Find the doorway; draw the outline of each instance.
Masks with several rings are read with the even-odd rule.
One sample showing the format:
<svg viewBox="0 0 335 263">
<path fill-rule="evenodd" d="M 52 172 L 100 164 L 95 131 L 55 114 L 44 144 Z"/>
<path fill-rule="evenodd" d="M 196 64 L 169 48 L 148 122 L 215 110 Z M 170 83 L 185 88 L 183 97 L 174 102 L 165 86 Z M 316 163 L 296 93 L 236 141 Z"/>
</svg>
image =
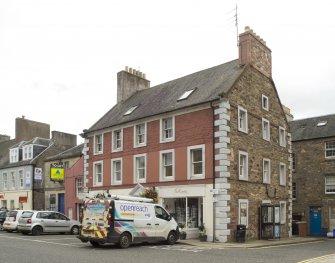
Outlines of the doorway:
<svg viewBox="0 0 335 263">
<path fill-rule="evenodd" d="M 310 235 L 313 236 L 321 236 L 321 207 L 310 207 Z"/>
</svg>

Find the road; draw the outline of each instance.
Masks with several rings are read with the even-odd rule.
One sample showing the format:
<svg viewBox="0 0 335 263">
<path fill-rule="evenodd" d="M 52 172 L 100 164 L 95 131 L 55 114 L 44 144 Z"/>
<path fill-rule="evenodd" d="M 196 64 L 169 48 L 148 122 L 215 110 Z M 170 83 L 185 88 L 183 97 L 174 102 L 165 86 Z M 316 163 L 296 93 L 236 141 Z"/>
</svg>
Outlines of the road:
<svg viewBox="0 0 335 263">
<path fill-rule="evenodd" d="M 216 249 L 206 246 L 193 246 L 181 244 L 170 246 L 163 244 L 146 244 L 134 245 L 127 249 L 121 249 L 113 245 L 107 245 L 96 249 L 87 243 L 83 243 L 72 235 L 43 235 L 39 236 L 23 235 L 19 233 L 14 233 L 0 232 L 0 263 L 63 263 L 88 262 L 111 263 L 115 262 L 120 263 L 129 263 L 133 262 L 140 263 L 156 262 L 163 263 L 174 263 L 178 262 L 187 263 L 201 262 L 226 263 L 260 262 L 273 263 L 294 263 L 299 262 L 304 263 L 321 262 L 326 263 L 335 262 L 335 240 L 331 239 L 325 241 L 301 244 L 289 245 L 273 247 L 253 248 L 224 248 Z"/>
</svg>

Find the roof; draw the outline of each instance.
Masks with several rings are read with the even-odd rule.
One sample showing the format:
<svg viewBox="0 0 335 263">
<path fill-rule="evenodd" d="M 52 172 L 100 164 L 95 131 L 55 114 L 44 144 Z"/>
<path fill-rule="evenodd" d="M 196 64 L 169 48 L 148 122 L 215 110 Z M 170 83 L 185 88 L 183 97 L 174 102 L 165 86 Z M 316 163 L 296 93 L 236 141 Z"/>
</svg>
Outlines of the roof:
<svg viewBox="0 0 335 263">
<path fill-rule="evenodd" d="M 17 144 L 17 141 L 14 139 L 12 140 L 0 142 L 0 167 L 4 165 L 5 164 L 9 163 L 9 150 L 13 145 Z"/>
<path fill-rule="evenodd" d="M 335 136 L 335 114 L 331 114 L 333 115 L 328 115 L 299 120 L 293 121 L 289 123 L 292 135 L 292 141 L 297 141 L 314 139 L 331 137 Z"/>
<path fill-rule="evenodd" d="M 55 160 L 64 159 L 68 158 L 77 157 L 81 156 L 84 145 L 85 144 L 81 144 L 66 150 L 53 156 L 47 157 L 45 161 L 51 161 Z"/>
<path fill-rule="evenodd" d="M 90 128 L 85 133 L 103 129 L 143 118 L 160 114 L 213 101 L 219 99 L 219 95 L 229 90 L 233 85 L 243 70 L 237 59 L 229 62 L 207 69 L 198 72 L 143 90 L 137 92 L 125 101 L 117 104 Z M 187 90 L 195 89 L 187 99 L 178 101 L 178 98 Z M 124 113 L 134 106 L 138 106 L 131 114 L 124 116 Z"/>
</svg>

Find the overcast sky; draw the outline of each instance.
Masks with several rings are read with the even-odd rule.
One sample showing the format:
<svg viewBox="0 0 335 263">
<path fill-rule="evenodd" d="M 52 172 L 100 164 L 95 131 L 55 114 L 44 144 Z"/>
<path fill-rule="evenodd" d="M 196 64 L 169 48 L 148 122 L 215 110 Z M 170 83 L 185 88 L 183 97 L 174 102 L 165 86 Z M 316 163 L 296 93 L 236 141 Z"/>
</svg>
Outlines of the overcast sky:
<svg viewBox="0 0 335 263">
<path fill-rule="evenodd" d="M 0 0 L 0 134 L 5 134 L 15 137 L 15 118 L 25 115 L 27 119 L 49 123 L 54 130 L 77 134 L 90 127 L 116 103 L 116 95 L 117 85 L 116 74 L 127 66 L 137 69 L 145 73 L 153 86 L 238 58 L 235 21 L 235 6 L 238 5 L 238 32 L 243 32 L 245 26 L 249 26 L 264 39 L 272 51 L 273 77 L 282 103 L 290 108 L 296 119 L 331 114 L 335 114 L 335 14 L 335 2 L 323 0 L 284 0 L 278 1 L 242 0 L 238 1 L 224 0 L 45 0 Z"/>
</svg>

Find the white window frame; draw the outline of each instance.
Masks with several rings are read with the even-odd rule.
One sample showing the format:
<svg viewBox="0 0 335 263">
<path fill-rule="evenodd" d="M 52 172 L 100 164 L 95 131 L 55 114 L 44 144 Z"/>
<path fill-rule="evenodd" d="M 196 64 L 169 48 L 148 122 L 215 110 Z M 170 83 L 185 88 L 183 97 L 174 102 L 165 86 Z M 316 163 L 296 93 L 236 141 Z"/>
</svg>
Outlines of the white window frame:
<svg viewBox="0 0 335 263">
<path fill-rule="evenodd" d="M 19 176 L 18 175 L 19 181 L 19 189 L 23 189 L 24 187 L 24 172 L 23 170 L 19 170 L 18 172 Z"/>
<path fill-rule="evenodd" d="M 246 224 L 245 224 L 248 229 L 248 224 L 249 208 L 249 203 L 248 199 L 238 199 L 238 224 L 241 224 L 245 222 L 241 222 L 241 204 L 246 204 L 247 213 L 246 218 Z"/>
<path fill-rule="evenodd" d="M 12 148 L 14 149 L 10 149 L 10 163 L 13 163 L 18 162 L 18 154 L 19 156 L 18 152 L 19 152 L 18 148 Z"/>
<path fill-rule="evenodd" d="M 238 115 L 237 119 L 238 123 L 238 131 L 245 132 L 243 133 L 248 133 L 248 114 L 247 110 L 240 106 L 238 106 Z M 241 113 L 244 113 L 245 119 L 243 119 L 243 124 L 241 124 L 241 120 L 240 119 Z"/>
<path fill-rule="evenodd" d="M 116 129 L 112 131 L 112 152 L 119 152 L 123 150 L 123 130 L 122 128 L 120 129 Z M 121 143 L 120 147 L 117 147 L 117 143 L 116 134 L 118 132 L 120 132 L 120 145 Z"/>
<path fill-rule="evenodd" d="M 94 155 L 102 154 L 103 152 L 103 140 L 104 142 L 103 136 L 104 138 L 103 133 L 99 134 L 94 135 Z M 98 142 L 98 139 L 96 138 L 101 137 L 101 143 Z M 98 146 L 101 144 L 101 150 L 98 149 Z"/>
<path fill-rule="evenodd" d="M 286 186 L 286 164 L 282 162 L 280 162 L 279 167 L 279 171 L 280 185 L 282 186 Z M 282 168 L 283 166 L 283 170 Z"/>
<path fill-rule="evenodd" d="M 283 147 L 286 147 L 286 132 L 285 128 L 279 126 L 279 145 Z"/>
<path fill-rule="evenodd" d="M 75 178 L 76 196 L 79 197 L 79 193 L 82 193 L 83 191 L 83 178 L 80 178 L 79 177 Z"/>
<path fill-rule="evenodd" d="M 174 181 L 175 179 L 175 153 L 174 149 L 167 150 L 161 151 L 160 152 L 160 180 L 163 181 Z M 172 169 L 172 176 L 167 177 L 165 174 L 165 170 L 164 155 L 171 153 L 172 155 L 172 165 L 171 163 Z"/>
<path fill-rule="evenodd" d="M 280 223 L 282 224 L 286 224 L 286 219 L 287 215 L 286 210 L 287 209 L 286 205 L 287 205 L 285 201 L 280 201 Z"/>
<path fill-rule="evenodd" d="M 325 158 L 328 159 L 334 159 L 335 157 L 335 155 L 329 156 L 327 156 L 327 151 L 333 151 L 331 152 L 335 151 L 335 141 L 329 141 L 325 142 Z M 327 144 L 330 143 L 334 144 L 334 147 L 331 147 L 327 148 Z"/>
<path fill-rule="evenodd" d="M 135 125 L 134 126 L 134 148 L 143 147 L 147 145 L 147 123 L 145 122 L 141 123 L 139 123 Z M 144 125 L 144 142 L 140 143 L 138 141 L 137 127 L 141 125 Z"/>
<path fill-rule="evenodd" d="M 2 179 L 3 186 L 3 190 L 8 190 L 8 174 L 9 173 L 6 172 L 2 173 L 2 178 L 3 180 Z"/>
<path fill-rule="evenodd" d="M 173 116 L 168 116 L 170 117 L 165 117 L 160 119 L 160 143 L 164 143 L 168 142 L 175 141 L 175 117 Z M 172 125 L 172 136 L 168 138 L 165 137 L 164 122 L 164 120 L 168 120 L 166 119 L 171 119 Z"/>
<path fill-rule="evenodd" d="M 270 124 L 269 120 L 268 120 L 264 118 L 262 118 L 262 138 L 267 141 L 270 141 Z M 267 124 L 267 127 L 264 125 Z"/>
<path fill-rule="evenodd" d="M 192 90 L 188 90 L 183 93 L 178 99 L 177 101 L 185 100 L 193 93 L 195 89 L 190 89 Z"/>
<path fill-rule="evenodd" d="M 133 155 L 133 162 L 134 172 L 133 170 L 134 176 L 134 183 L 145 183 L 147 178 L 147 156 L 148 155 L 144 154 Z M 141 178 L 140 180 L 139 176 L 137 163 L 137 159 L 143 157 L 144 157 L 144 178 Z"/>
<path fill-rule="evenodd" d="M 14 190 L 16 187 L 16 175 L 15 171 L 11 171 L 10 174 L 10 189 Z"/>
<path fill-rule="evenodd" d="M 115 159 L 111 159 L 111 184 L 114 185 L 121 185 L 122 183 L 122 176 L 123 172 L 122 163 L 122 158 L 113 158 Z M 117 180 L 116 176 L 116 172 L 114 168 L 114 165 L 116 162 L 120 162 L 120 180 Z"/>
<path fill-rule="evenodd" d="M 325 176 L 325 194 L 335 194 L 335 179 L 335 175 L 329 175 Z M 327 192 L 327 186 L 329 186 L 333 189 L 331 192 Z M 332 178 L 333 182 L 327 182 L 327 177 L 328 179 Z"/>
<path fill-rule="evenodd" d="M 103 186 L 103 160 L 99 161 L 97 161 L 93 163 L 93 186 L 95 187 L 99 186 Z M 98 182 L 97 180 L 96 167 L 97 165 L 101 165 L 101 182 Z"/>
<path fill-rule="evenodd" d="M 189 146 L 187 149 L 187 160 L 188 166 L 187 164 L 188 170 L 188 179 L 204 179 L 205 177 L 205 161 L 206 163 L 205 154 L 205 144 L 201 144 L 203 145 L 199 145 Z M 202 149 L 202 174 L 193 174 L 193 169 L 192 154 L 192 150 Z"/>
<path fill-rule="evenodd" d="M 22 154 L 23 156 L 23 160 L 29 160 L 33 158 L 33 145 L 26 145 L 24 146 L 23 147 L 23 152 L 22 150 L 23 154 Z"/>
<path fill-rule="evenodd" d="M 271 182 L 271 163 L 270 159 L 264 158 L 263 159 L 263 183 L 270 184 Z M 266 163 L 270 164 L 268 166 L 268 175 L 265 174 L 266 170 L 265 169 L 265 163 Z"/>
<path fill-rule="evenodd" d="M 262 109 L 263 109 L 267 111 L 269 111 L 269 98 L 263 94 L 262 95 Z M 266 101 L 266 105 L 264 107 L 264 101 Z"/>
<path fill-rule="evenodd" d="M 239 151 L 238 160 L 238 166 L 239 180 L 243 180 L 248 181 L 248 169 L 249 171 L 248 162 L 248 153 L 243 151 Z M 247 168 L 244 168 L 244 172 L 242 177 L 241 172 L 241 156 L 244 156 L 246 161 L 246 163 L 242 166 L 245 167 Z"/>
</svg>

